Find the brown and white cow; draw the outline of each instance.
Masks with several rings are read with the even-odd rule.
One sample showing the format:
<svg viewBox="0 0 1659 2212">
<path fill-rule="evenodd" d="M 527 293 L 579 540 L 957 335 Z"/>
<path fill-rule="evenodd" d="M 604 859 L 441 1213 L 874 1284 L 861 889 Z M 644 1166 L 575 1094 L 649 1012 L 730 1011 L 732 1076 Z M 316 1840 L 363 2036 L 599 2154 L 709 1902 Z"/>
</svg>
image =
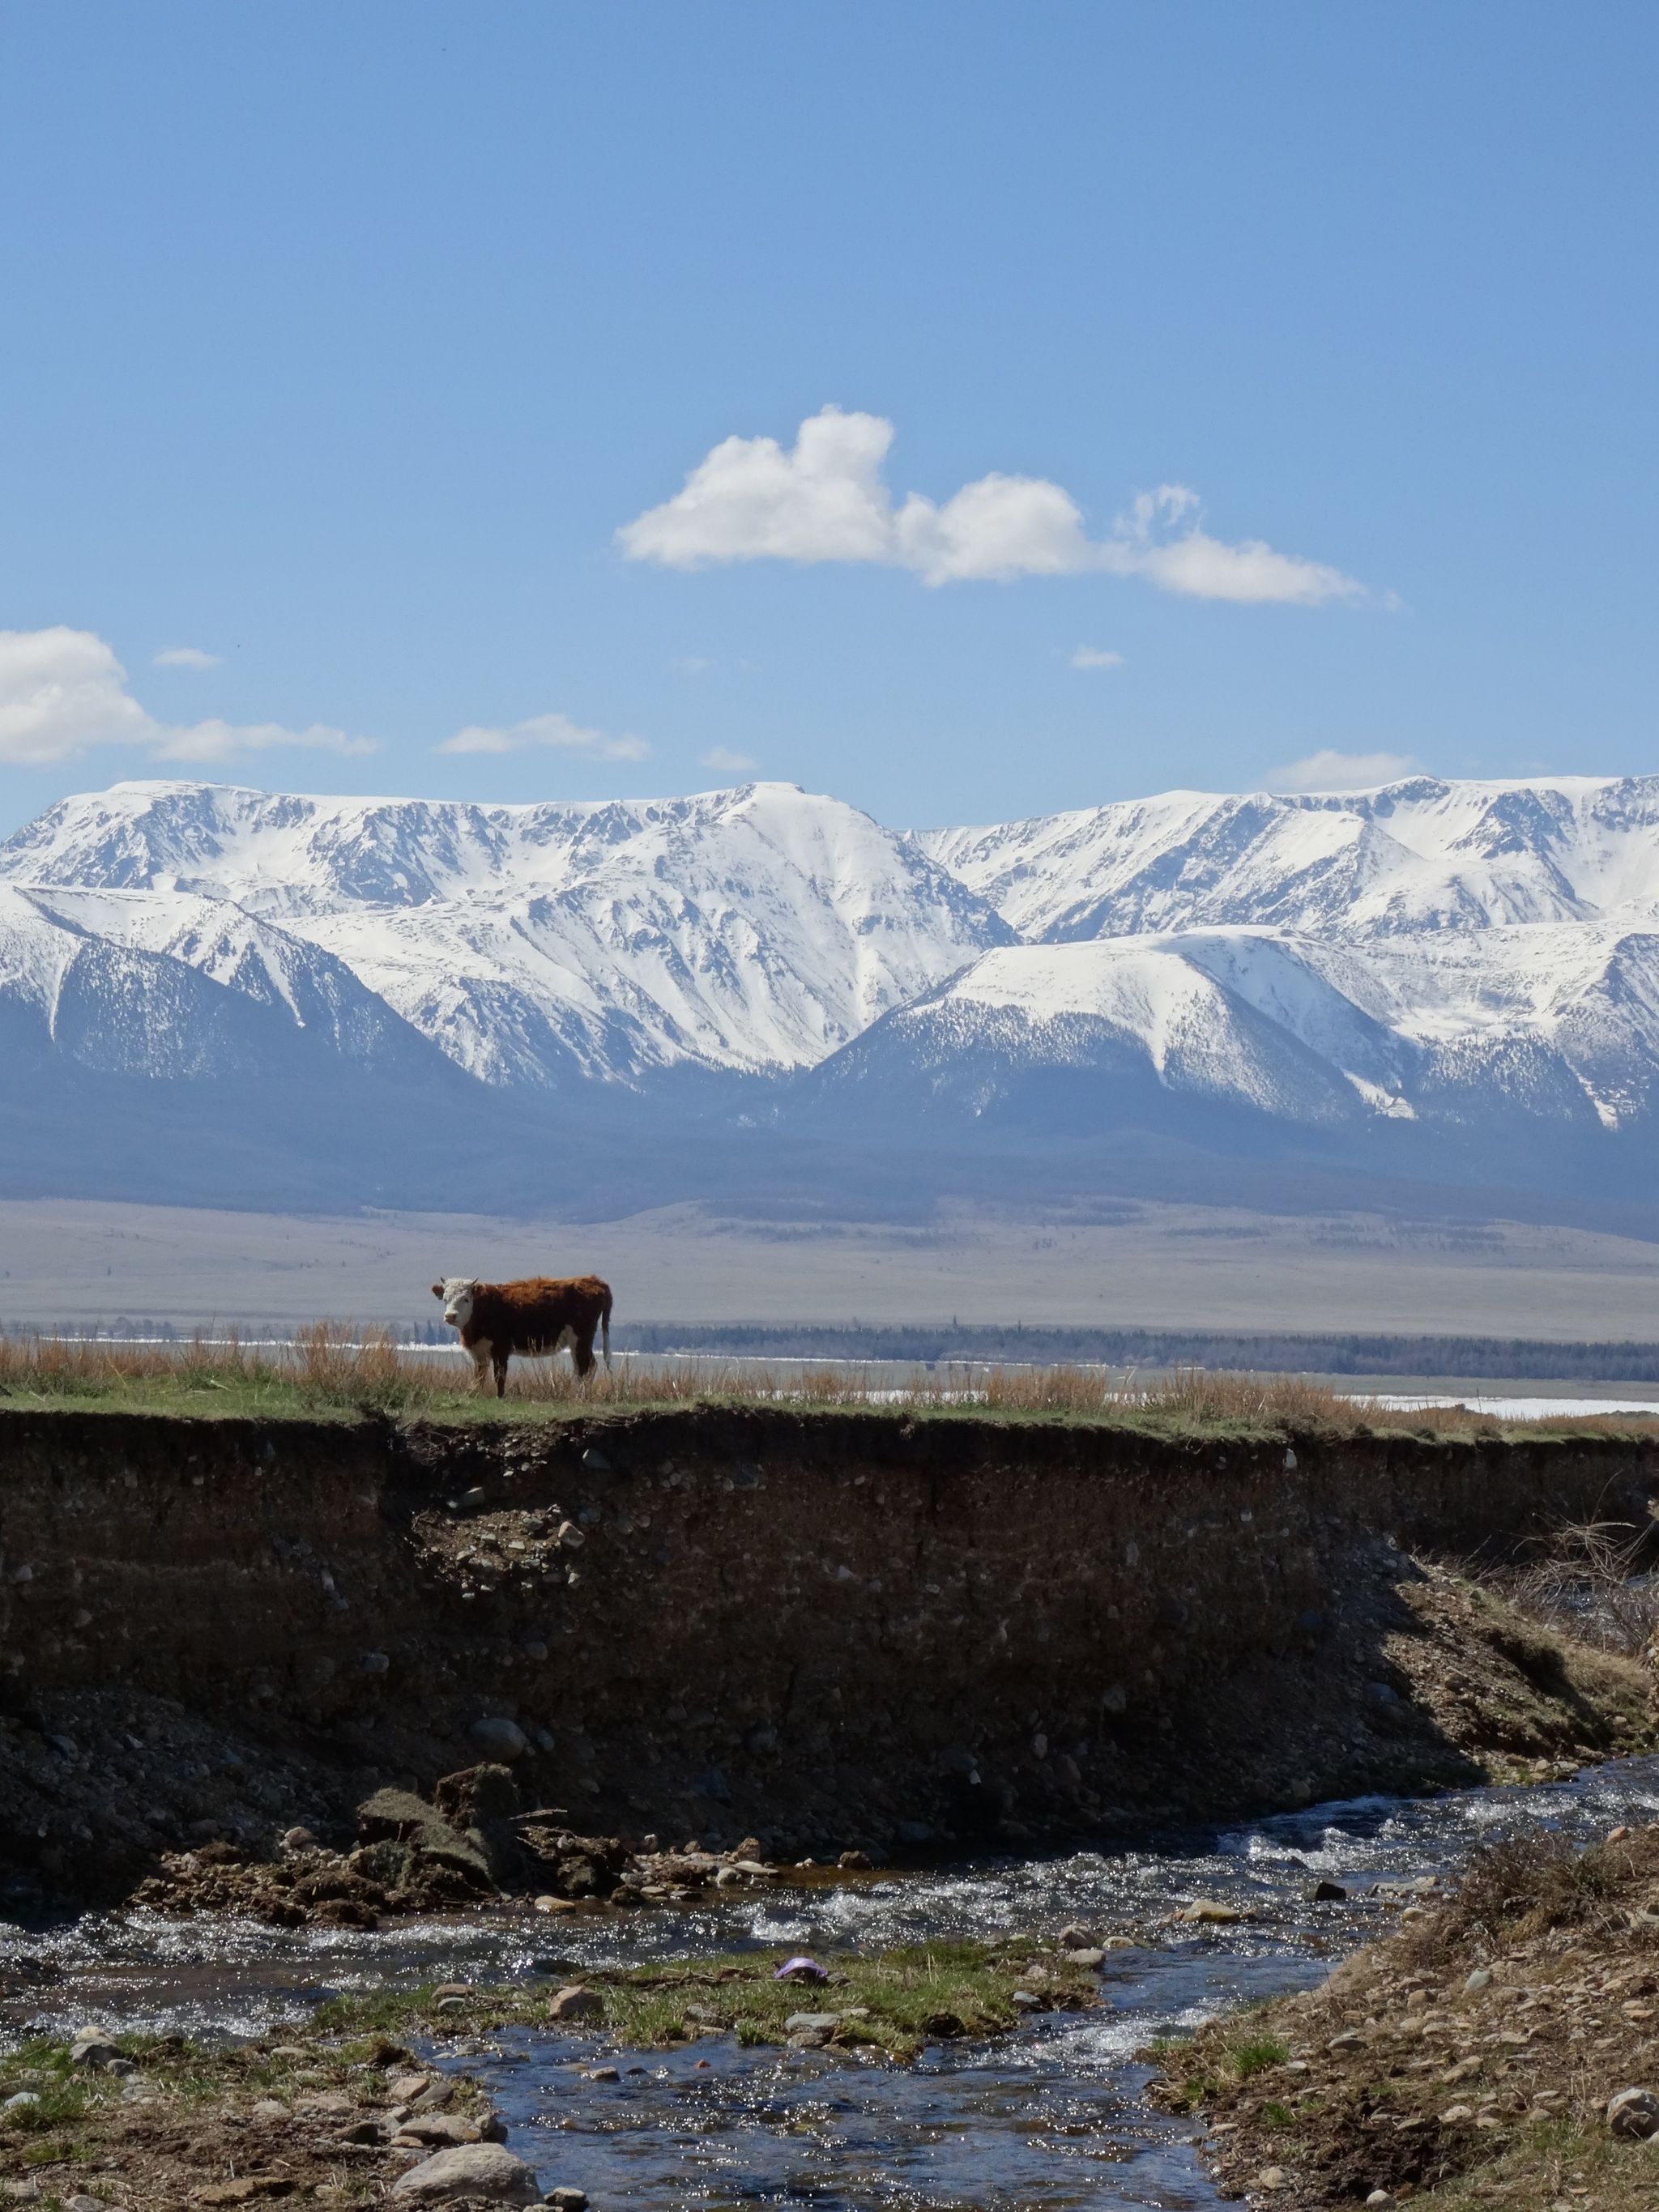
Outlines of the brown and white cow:
<svg viewBox="0 0 1659 2212">
<path fill-rule="evenodd" d="M 550 1354 L 568 1347 L 578 1376 L 584 1379 L 594 1370 L 593 1345 L 596 1330 L 601 1333 L 605 1364 L 610 1368 L 609 1326 L 613 1297 L 609 1285 L 595 1276 L 562 1279 L 535 1278 L 491 1285 L 471 1278 L 450 1277 L 432 1285 L 433 1294 L 442 1301 L 445 1321 L 459 1330 L 461 1342 L 474 1363 L 477 1388 L 486 1389 L 488 1374 L 493 1370 L 497 1397 L 504 1396 L 508 1358 L 515 1352 L 530 1356 Z"/>
</svg>

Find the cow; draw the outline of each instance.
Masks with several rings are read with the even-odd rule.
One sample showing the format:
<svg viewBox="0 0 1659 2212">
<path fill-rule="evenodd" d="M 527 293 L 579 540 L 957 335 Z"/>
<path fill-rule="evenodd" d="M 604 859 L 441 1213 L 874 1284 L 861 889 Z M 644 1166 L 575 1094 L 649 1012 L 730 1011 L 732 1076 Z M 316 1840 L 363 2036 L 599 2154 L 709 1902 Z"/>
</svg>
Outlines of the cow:
<svg viewBox="0 0 1659 2212">
<path fill-rule="evenodd" d="M 562 1279 L 535 1278 L 491 1285 L 472 1278 L 450 1277 L 432 1285 L 433 1294 L 442 1302 L 445 1321 L 459 1330 L 461 1343 L 473 1361 L 478 1389 L 487 1390 L 487 1376 L 493 1370 L 497 1397 L 503 1397 L 509 1358 L 515 1352 L 533 1357 L 569 1348 L 578 1376 L 585 1379 L 594 1371 L 593 1344 L 596 1330 L 601 1333 L 605 1366 L 611 1367 L 608 1334 L 613 1296 L 608 1285 L 594 1276 Z"/>
</svg>

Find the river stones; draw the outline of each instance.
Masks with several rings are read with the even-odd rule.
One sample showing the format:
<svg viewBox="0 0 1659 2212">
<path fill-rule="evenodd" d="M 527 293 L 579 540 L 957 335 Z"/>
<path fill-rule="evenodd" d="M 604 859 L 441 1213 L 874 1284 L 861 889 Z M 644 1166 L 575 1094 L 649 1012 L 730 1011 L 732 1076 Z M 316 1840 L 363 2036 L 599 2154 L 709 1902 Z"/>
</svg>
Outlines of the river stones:
<svg viewBox="0 0 1659 2212">
<path fill-rule="evenodd" d="M 572 2022 L 602 2019 L 604 2013 L 604 2002 L 599 1993 L 585 1985 L 573 1984 L 561 1988 L 549 2002 L 548 2015 L 550 2020 Z"/>
<path fill-rule="evenodd" d="M 483 2140 L 483 2130 L 477 2123 L 454 2115 L 438 2113 L 427 2115 L 412 2115 L 398 2126 L 394 2140 L 398 2143 L 437 2148 L 477 2143 Z"/>
<path fill-rule="evenodd" d="M 447 2148 L 405 2172 L 392 2187 L 391 2202 L 406 2206 L 443 2205 L 470 2199 L 481 2199 L 491 2204 L 528 2205 L 540 2202 L 541 2192 L 532 2169 L 499 2143 L 480 2143 Z"/>
</svg>

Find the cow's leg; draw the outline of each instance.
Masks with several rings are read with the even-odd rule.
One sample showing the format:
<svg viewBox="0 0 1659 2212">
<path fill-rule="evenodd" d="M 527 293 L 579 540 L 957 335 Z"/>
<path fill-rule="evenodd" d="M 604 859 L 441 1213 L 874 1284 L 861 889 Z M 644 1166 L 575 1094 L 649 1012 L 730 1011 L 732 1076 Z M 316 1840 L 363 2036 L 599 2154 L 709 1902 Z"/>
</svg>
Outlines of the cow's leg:
<svg viewBox="0 0 1659 2212">
<path fill-rule="evenodd" d="M 495 1353 L 493 1363 L 496 1394 L 498 1399 L 504 1398 L 506 1380 L 510 1353 L 506 1348 Z"/>
<path fill-rule="evenodd" d="M 487 1392 L 491 1347 L 489 1340 L 481 1340 L 467 1347 L 475 1368 L 475 1388 L 480 1392 Z"/>
<path fill-rule="evenodd" d="M 585 1382 L 594 1370 L 595 1364 L 592 1351 L 592 1330 L 591 1326 L 571 1334 L 571 1350 L 573 1361 L 578 1378 Z"/>
</svg>

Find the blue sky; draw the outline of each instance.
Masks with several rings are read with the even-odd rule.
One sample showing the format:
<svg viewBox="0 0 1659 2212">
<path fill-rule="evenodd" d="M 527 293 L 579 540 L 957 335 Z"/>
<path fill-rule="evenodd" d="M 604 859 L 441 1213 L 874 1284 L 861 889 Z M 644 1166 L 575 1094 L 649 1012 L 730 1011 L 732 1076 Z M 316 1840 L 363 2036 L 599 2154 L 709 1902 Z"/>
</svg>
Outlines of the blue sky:
<svg viewBox="0 0 1659 2212">
<path fill-rule="evenodd" d="M 63 793 L 136 775 L 202 774 L 276 787 L 520 798 L 699 789 L 756 770 L 841 793 L 895 823 L 993 819 L 1161 788 L 1293 782 L 1325 751 L 1463 774 L 1645 771 L 1653 759 L 1656 12 L 1650 4 L 797 4 L 264 0 L 264 4 L 0 4 L 0 830 Z M 182 647 L 213 665 L 155 665 Z"/>
</svg>

